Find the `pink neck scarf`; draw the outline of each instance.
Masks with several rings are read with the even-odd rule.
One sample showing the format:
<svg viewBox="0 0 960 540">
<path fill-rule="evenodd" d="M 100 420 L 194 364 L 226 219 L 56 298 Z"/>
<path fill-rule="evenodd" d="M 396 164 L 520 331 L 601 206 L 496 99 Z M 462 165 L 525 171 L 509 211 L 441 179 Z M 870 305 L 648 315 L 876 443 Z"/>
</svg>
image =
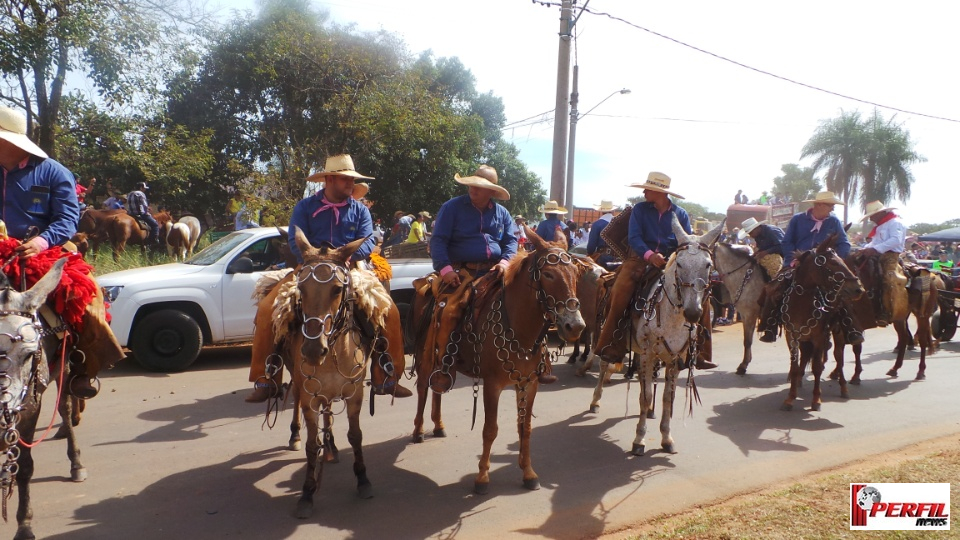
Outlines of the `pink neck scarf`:
<svg viewBox="0 0 960 540">
<path fill-rule="evenodd" d="M 829 215 L 822 219 L 816 219 L 813 214 L 812 209 L 810 212 L 810 217 L 815 223 L 813 227 L 810 232 L 814 233 L 819 232 L 823 223 L 829 216 Z"/>
<path fill-rule="evenodd" d="M 339 224 L 339 218 L 340 214 L 339 209 L 345 207 L 349 202 L 349 198 L 340 203 L 333 203 L 329 201 L 324 197 L 321 201 L 325 204 L 314 212 L 311 217 L 316 217 L 320 213 L 327 210 L 332 209 L 335 215 L 335 224 Z"/>
</svg>

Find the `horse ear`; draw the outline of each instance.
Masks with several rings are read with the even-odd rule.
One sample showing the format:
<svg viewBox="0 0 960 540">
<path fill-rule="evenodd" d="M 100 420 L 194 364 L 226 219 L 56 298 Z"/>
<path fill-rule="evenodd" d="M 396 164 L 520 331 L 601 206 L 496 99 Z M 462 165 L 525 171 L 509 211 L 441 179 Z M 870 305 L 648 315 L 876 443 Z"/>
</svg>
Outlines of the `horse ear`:
<svg viewBox="0 0 960 540">
<path fill-rule="evenodd" d="M 673 231 L 678 241 L 678 244 L 682 244 L 689 243 L 691 238 L 681 226 L 675 213 L 672 213 L 671 216 L 672 221 L 671 223 Z"/>
<path fill-rule="evenodd" d="M 302 258 L 305 259 L 307 255 L 318 255 L 318 250 L 311 245 L 301 230 L 295 226 L 290 226 L 292 227 L 296 244 L 300 250 Z"/>
<path fill-rule="evenodd" d="M 540 249 L 547 247 L 547 243 L 532 229 L 524 225 L 524 229 L 527 235 L 528 240 L 533 244 L 535 250 Z"/>
<path fill-rule="evenodd" d="M 556 234 L 554 240 L 551 242 L 546 242 L 546 244 L 559 248 L 565 251 L 568 249 L 568 245 L 567 238 L 565 234 Z"/>
<path fill-rule="evenodd" d="M 839 236 L 835 233 L 829 235 L 826 239 L 817 246 L 816 253 L 822 253 L 829 249 L 833 249 L 836 245 L 838 237 Z"/>
<path fill-rule="evenodd" d="M 719 225 L 704 235 L 700 238 L 700 242 L 709 246 L 712 246 L 716 243 L 725 224 L 725 219 L 720 222 Z"/>
<path fill-rule="evenodd" d="M 64 257 L 57 260 L 48 272 L 30 289 L 23 294 L 22 299 L 23 305 L 20 307 L 25 311 L 33 313 L 37 311 L 41 305 L 45 303 L 48 297 L 54 290 L 60 282 L 64 267 L 68 259 Z"/>
<path fill-rule="evenodd" d="M 345 264 L 351 257 L 361 246 L 363 243 L 367 241 L 368 237 L 364 237 L 353 241 L 337 249 L 333 256 Z"/>
</svg>

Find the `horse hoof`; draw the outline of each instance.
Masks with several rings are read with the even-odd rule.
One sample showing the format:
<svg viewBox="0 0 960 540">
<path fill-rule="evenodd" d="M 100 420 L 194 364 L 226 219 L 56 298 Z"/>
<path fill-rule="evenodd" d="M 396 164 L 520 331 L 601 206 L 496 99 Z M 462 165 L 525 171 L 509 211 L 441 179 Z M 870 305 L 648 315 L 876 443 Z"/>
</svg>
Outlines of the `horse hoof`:
<svg viewBox="0 0 960 540">
<path fill-rule="evenodd" d="M 575 364 L 577 361 L 578 356 L 576 355 L 571 355 L 568 359 L 566 363 L 569 364 Z"/>
<path fill-rule="evenodd" d="M 313 513 L 313 505 L 312 501 L 300 500 L 297 504 L 295 515 L 297 519 L 307 519 L 311 517 Z"/>
<path fill-rule="evenodd" d="M 474 493 L 478 495 L 484 495 L 488 494 L 489 490 L 489 483 L 485 483 L 475 482 L 474 489 Z"/>
<path fill-rule="evenodd" d="M 811 406 L 811 411 L 821 411 L 821 403 L 813 403 Z"/>
<path fill-rule="evenodd" d="M 35 540 L 36 537 L 29 526 L 20 526 L 13 540 Z"/>
<path fill-rule="evenodd" d="M 925 380 L 925 374 L 921 373 L 918 373 L 915 380 Z"/>
<path fill-rule="evenodd" d="M 747 370 L 743 367 L 738 367 L 736 371 L 736 374 L 741 376 L 746 375 Z"/>
<path fill-rule="evenodd" d="M 301 450 L 302 446 L 301 442 L 302 441 L 298 440 L 297 441 L 293 441 L 289 442 L 288 446 L 288 450 L 291 451 L 297 451 Z"/>
<path fill-rule="evenodd" d="M 828 378 L 830 379 L 828 380 L 836 380 L 840 377 L 839 376 L 837 373 L 833 372 L 832 374 L 831 372 Z"/>
<path fill-rule="evenodd" d="M 599 413 L 599 405 L 591 405 L 589 409 L 589 413 L 594 414 Z"/>
<path fill-rule="evenodd" d="M 587 372 L 578 369 L 578 370 L 575 371 L 575 376 L 580 377 L 585 377 L 585 373 Z"/>
<path fill-rule="evenodd" d="M 653 410 L 649 410 L 646 415 L 647 419 L 654 419 L 656 418 L 655 413 Z"/>
<path fill-rule="evenodd" d="M 849 384 L 855 385 L 859 385 L 861 384 L 861 380 L 858 378 L 854 378 L 849 381 Z"/>
<path fill-rule="evenodd" d="M 891 369 L 885 374 L 888 376 L 892 378 L 897 378 L 898 376 L 898 372 L 895 370 Z"/>
<path fill-rule="evenodd" d="M 632 445 L 632 449 L 631 451 L 632 455 L 637 456 L 643 456 L 643 455 L 645 451 L 645 446 L 641 444 L 636 444 L 636 443 Z"/>
<path fill-rule="evenodd" d="M 83 467 L 75 469 L 71 469 L 71 481 L 77 483 L 85 481 L 88 477 L 87 470 Z"/>
<path fill-rule="evenodd" d="M 525 479 L 523 482 L 523 487 L 528 490 L 534 491 L 540 489 L 540 483 L 538 478 L 534 478 L 532 479 Z"/>
<path fill-rule="evenodd" d="M 844 399 L 848 399 L 850 398 L 849 393 L 848 391 L 844 390 L 842 391 L 841 392 L 841 398 Z"/>
<path fill-rule="evenodd" d="M 662 450 L 667 453 L 672 454 L 676 454 L 677 452 L 675 446 L 675 444 L 671 443 L 666 444 L 662 445 Z"/>
<path fill-rule="evenodd" d="M 448 436 L 447 435 L 445 429 L 440 428 L 442 429 L 435 429 L 432 434 L 436 437 L 444 438 Z"/>
<path fill-rule="evenodd" d="M 358 496 L 362 499 L 370 499 L 374 497 L 372 485 L 370 482 L 367 482 L 363 484 L 358 484 Z"/>
<path fill-rule="evenodd" d="M 792 411 L 793 407 L 793 405 L 789 403 L 785 403 L 781 405 L 780 410 L 783 411 Z"/>
<path fill-rule="evenodd" d="M 414 434 L 413 437 L 413 442 L 416 443 L 423 443 L 424 441 L 424 434 L 420 433 L 418 434 Z"/>
</svg>

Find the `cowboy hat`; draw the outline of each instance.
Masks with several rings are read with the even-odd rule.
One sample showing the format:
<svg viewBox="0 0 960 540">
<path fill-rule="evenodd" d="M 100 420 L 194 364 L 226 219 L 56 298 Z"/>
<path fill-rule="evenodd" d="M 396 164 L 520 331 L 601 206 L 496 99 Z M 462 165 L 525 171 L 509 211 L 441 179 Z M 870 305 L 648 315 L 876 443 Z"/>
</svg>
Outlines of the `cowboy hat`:
<svg viewBox="0 0 960 540">
<path fill-rule="evenodd" d="M 836 197 L 832 191 L 822 191 L 817 194 L 814 199 L 806 200 L 802 202 L 808 203 L 806 202 L 817 204 L 817 203 L 845 205 L 845 203 Z"/>
<path fill-rule="evenodd" d="M 48 155 L 26 136 L 26 117 L 20 112 L 8 107 L 0 106 L 0 138 L 12 144 L 22 150 L 35 156 L 46 159 Z"/>
<path fill-rule="evenodd" d="M 765 220 L 759 222 L 754 218 L 751 217 L 743 221 L 741 225 L 741 230 L 737 233 L 739 239 L 743 239 L 753 230 L 766 222 Z"/>
<path fill-rule="evenodd" d="M 861 220 L 861 221 L 865 221 L 872 217 L 872 216 L 881 212 L 894 210 L 896 207 L 886 207 L 881 201 L 877 200 L 878 201 L 873 201 L 867 204 L 865 211 L 865 214 Z"/>
<path fill-rule="evenodd" d="M 357 179 L 372 180 L 375 178 L 362 175 L 356 171 L 351 155 L 346 154 L 331 156 L 326 159 L 323 171 L 315 173 L 307 177 L 306 181 L 311 182 L 323 181 L 328 176 L 334 175 L 351 177 Z"/>
<path fill-rule="evenodd" d="M 599 205 L 594 205 L 595 209 L 602 212 L 611 212 L 618 208 L 613 205 L 612 201 L 602 200 Z"/>
<path fill-rule="evenodd" d="M 401 210 L 397 210 L 399 211 L 394 212 L 393 216 L 395 219 L 401 217 L 405 214 L 405 212 Z"/>
<path fill-rule="evenodd" d="M 426 219 L 430 219 L 433 217 L 426 211 L 422 211 L 418 213 L 418 216 L 421 216 L 425 218 Z"/>
<path fill-rule="evenodd" d="M 355 183 L 352 193 L 352 197 L 358 200 L 363 198 L 369 192 L 370 188 L 369 184 L 364 182 Z"/>
<path fill-rule="evenodd" d="M 490 190 L 496 193 L 495 198 L 502 200 L 510 200 L 510 193 L 504 188 L 498 184 L 498 175 L 494 168 L 487 165 L 481 165 L 472 176 L 464 177 L 460 177 L 459 174 L 455 174 L 455 180 L 461 184 Z"/>
<path fill-rule="evenodd" d="M 526 217 L 525 219 L 521 214 L 518 214 L 514 216 L 514 220 L 517 221 L 526 221 Z"/>
<path fill-rule="evenodd" d="M 568 211 L 565 207 L 559 206 L 557 202 L 553 200 L 550 200 L 538 210 L 544 214 L 566 214 Z"/>
<path fill-rule="evenodd" d="M 650 172 L 645 183 L 642 184 L 636 183 L 631 184 L 627 187 L 633 187 L 643 189 L 648 189 L 654 191 L 663 192 L 678 198 L 684 199 L 684 197 L 669 190 L 670 188 L 671 181 L 670 177 L 663 173 L 657 172 Z"/>
</svg>

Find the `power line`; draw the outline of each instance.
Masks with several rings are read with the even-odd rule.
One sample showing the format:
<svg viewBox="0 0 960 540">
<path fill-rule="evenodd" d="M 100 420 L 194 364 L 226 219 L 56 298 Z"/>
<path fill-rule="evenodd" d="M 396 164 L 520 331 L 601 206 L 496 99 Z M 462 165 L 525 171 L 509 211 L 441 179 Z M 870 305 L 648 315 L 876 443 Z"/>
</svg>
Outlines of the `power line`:
<svg viewBox="0 0 960 540">
<path fill-rule="evenodd" d="M 656 36 L 738 66 L 768 76 L 803 87 L 820 92 L 865 104 L 906 114 L 958 123 L 960 120 L 908 110 L 871 101 L 836 92 L 756 68 L 690 44 L 638 25 L 620 17 L 590 9 L 584 8 L 590 14 L 605 16 Z"/>
</svg>

